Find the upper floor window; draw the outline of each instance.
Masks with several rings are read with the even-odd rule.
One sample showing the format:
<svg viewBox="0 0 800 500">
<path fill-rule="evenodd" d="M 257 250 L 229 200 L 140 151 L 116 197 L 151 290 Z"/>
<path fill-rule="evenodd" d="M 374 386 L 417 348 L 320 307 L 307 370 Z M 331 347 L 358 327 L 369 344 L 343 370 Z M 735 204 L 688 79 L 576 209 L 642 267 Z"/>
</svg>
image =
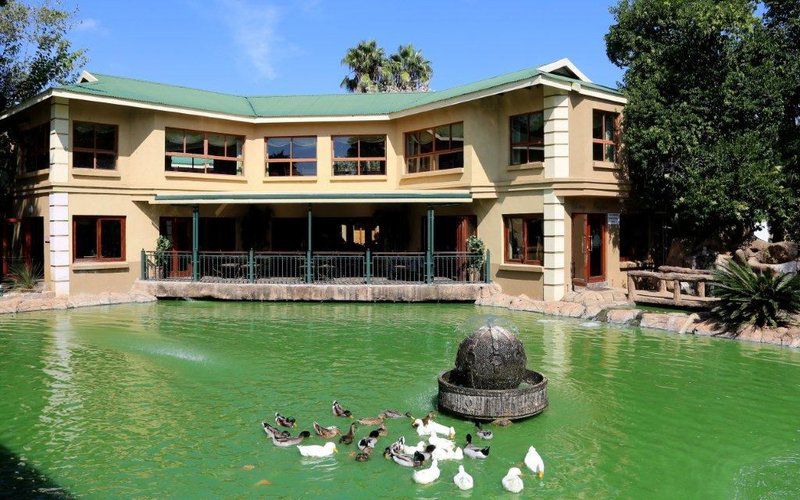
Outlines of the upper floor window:
<svg viewBox="0 0 800 500">
<path fill-rule="evenodd" d="M 615 162 L 617 158 L 618 140 L 618 114 L 611 112 L 595 110 L 593 114 L 593 161 Z"/>
<path fill-rule="evenodd" d="M 525 264 L 542 265 L 544 253 L 543 214 L 534 214 L 532 215 L 510 215 L 504 217 L 505 235 L 505 261 L 509 262 Z"/>
<path fill-rule="evenodd" d="M 317 152 L 316 137 L 277 137 L 266 139 L 266 148 L 267 152 L 266 171 L 268 176 L 315 176 L 317 172 Z"/>
<path fill-rule="evenodd" d="M 530 113 L 512 116 L 510 120 L 510 163 L 513 165 L 519 165 L 534 162 L 540 162 L 544 161 L 544 135 L 543 112 Z"/>
<path fill-rule="evenodd" d="M 333 175 L 384 175 L 386 171 L 386 135 L 361 135 L 359 136 L 333 136 Z"/>
<path fill-rule="evenodd" d="M 165 169 L 172 171 L 183 171 L 203 173 L 211 173 L 231 175 L 241 175 L 243 156 L 242 152 L 244 137 L 229 135 L 167 128 L 166 133 L 166 148 Z"/>
<path fill-rule="evenodd" d="M 74 216 L 73 221 L 73 260 L 113 261 L 125 261 L 125 217 L 113 216 Z"/>
<path fill-rule="evenodd" d="M 463 130 L 463 121 L 412 132 L 405 133 L 405 152 L 407 173 L 412 173 L 459 168 L 463 168 L 463 147 L 464 143 Z"/>
<path fill-rule="evenodd" d="M 49 121 L 22 132 L 19 143 L 20 149 L 19 159 L 20 163 L 21 171 L 27 173 L 49 168 L 49 145 L 50 125 Z"/>
<path fill-rule="evenodd" d="M 73 127 L 73 157 L 72 162 L 73 168 L 103 169 L 112 170 L 116 168 L 117 152 L 117 142 L 118 130 L 116 125 L 98 124 L 94 123 L 74 122 Z"/>
</svg>

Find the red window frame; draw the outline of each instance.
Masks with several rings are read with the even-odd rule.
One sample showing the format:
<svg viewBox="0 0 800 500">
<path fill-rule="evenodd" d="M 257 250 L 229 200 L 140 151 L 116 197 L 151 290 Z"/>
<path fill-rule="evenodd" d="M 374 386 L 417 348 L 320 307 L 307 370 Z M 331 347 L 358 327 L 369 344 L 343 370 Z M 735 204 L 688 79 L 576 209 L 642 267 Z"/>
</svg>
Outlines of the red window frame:
<svg viewBox="0 0 800 500">
<path fill-rule="evenodd" d="M 382 134 L 347 134 L 345 135 L 339 135 L 331 136 L 332 172 L 334 176 L 361 175 L 386 175 L 386 171 L 387 157 L 386 153 L 387 145 L 387 137 Z M 361 146 L 362 138 L 368 137 L 383 137 L 384 141 L 384 157 L 361 157 Z M 357 153 L 358 157 L 335 157 L 335 142 L 337 138 L 342 138 L 344 137 L 352 137 L 358 139 Z M 335 164 L 338 162 L 345 163 L 356 162 L 356 174 L 336 173 Z M 380 172 L 372 173 L 366 173 L 362 171 L 362 162 L 372 162 L 375 161 L 383 161 L 383 166 Z"/>
<path fill-rule="evenodd" d="M 97 157 L 98 153 L 103 154 L 109 154 L 114 155 L 114 168 L 102 168 L 99 170 L 116 170 L 117 166 L 118 152 L 118 141 L 119 133 L 117 124 L 108 124 L 92 122 L 85 122 L 77 121 L 73 123 L 72 131 L 73 133 L 73 145 L 72 149 L 73 155 L 72 167 L 83 169 L 98 169 L 97 164 Z M 101 149 L 97 148 L 97 137 L 96 126 L 109 126 L 114 128 L 114 146 L 113 150 Z M 93 143 L 95 145 L 91 148 L 83 147 L 78 147 L 74 145 L 74 138 L 77 136 L 75 130 L 78 125 L 90 125 L 93 129 Z M 92 166 L 76 165 L 74 153 L 88 153 L 92 154 Z"/>
<path fill-rule="evenodd" d="M 294 176 L 303 177 L 317 177 L 317 172 L 313 176 L 309 175 L 305 176 L 295 173 L 294 163 L 315 163 L 315 167 L 319 169 L 318 158 L 318 151 L 313 158 L 294 158 L 293 143 L 294 139 L 314 139 L 315 143 L 315 153 L 317 150 L 318 137 L 311 135 L 299 135 L 297 136 L 273 136 L 264 138 L 265 158 L 265 173 L 267 177 L 290 177 Z M 269 139 L 286 139 L 290 141 L 290 154 L 289 158 L 269 159 Z M 274 163 L 285 163 L 289 164 L 289 176 L 271 175 L 269 171 L 269 165 Z"/>
<path fill-rule="evenodd" d="M 406 172 L 410 174 L 441 170 L 449 170 L 455 168 L 463 168 L 463 156 L 462 157 L 462 167 L 451 167 L 444 169 L 439 168 L 439 158 L 441 155 L 461 152 L 463 155 L 464 147 L 464 137 L 461 138 L 461 147 L 452 148 L 453 125 L 461 125 L 462 135 L 463 137 L 463 121 L 458 121 L 410 131 L 404 134 L 404 148 Z M 409 137 L 414 135 L 418 136 L 423 132 L 430 132 L 432 136 L 432 141 L 431 152 L 412 154 L 408 151 Z M 436 130 L 443 127 L 449 127 L 449 132 L 448 139 L 449 147 L 444 149 L 437 149 Z M 422 162 L 427 159 L 428 163 L 425 169 L 421 168 Z M 414 169 L 409 167 L 413 164 L 417 164 Z M 419 138 L 416 144 L 420 144 Z"/>
<path fill-rule="evenodd" d="M 509 139 L 510 143 L 509 154 L 509 165 L 524 165 L 530 163 L 543 161 L 544 160 L 531 160 L 530 155 L 530 147 L 539 147 L 544 148 L 544 121 L 542 111 L 525 113 L 509 116 Z M 537 115 L 542 116 L 542 129 L 541 138 L 535 137 L 529 128 L 528 135 L 528 139 L 525 141 L 513 142 L 513 122 L 515 118 L 527 117 L 530 124 L 530 117 Z M 514 157 L 513 152 L 515 147 L 524 147 L 526 151 L 525 157 L 527 161 L 518 162 L 514 162 Z M 545 156 L 543 151 L 542 156 Z"/>
<path fill-rule="evenodd" d="M 598 144 L 602 144 L 602 159 L 596 159 L 592 150 L 592 157 L 593 161 L 599 161 L 613 163 L 617 161 L 619 150 L 619 113 L 602 110 L 593 110 L 592 123 L 592 145 Z M 612 139 L 603 139 L 606 135 L 606 116 L 611 116 L 614 127 L 612 134 Z M 597 116 L 600 116 L 601 127 L 600 138 L 594 137 L 594 121 Z M 611 145 L 614 151 L 614 159 L 608 159 L 606 146 Z"/>
<path fill-rule="evenodd" d="M 528 221 L 540 221 L 543 227 L 544 223 L 543 214 L 511 214 L 503 216 L 504 226 L 504 262 L 509 263 L 536 265 L 542 265 L 544 252 L 542 248 L 542 259 L 537 259 L 529 258 L 528 253 Z M 518 259 L 512 259 L 509 254 L 509 241 L 511 230 L 511 219 L 520 219 L 522 222 L 522 256 Z M 544 233 L 542 226 L 542 234 Z"/>
<path fill-rule="evenodd" d="M 189 129 L 170 127 L 165 127 L 165 155 L 168 159 L 173 156 L 188 158 L 192 158 L 227 161 L 233 161 L 237 162 L 236 173 L 232 174 L 222 173 L 223 175 L 243 175 L 240 171 L 240 164 L 244 166 L 244 152 L 245 136 L 240 135 L 216 132 L 207 132 Z M 195 134 L 203 135 L 203 153 L 186 153 L 186 137 L 188 133 Z M 208 154 L 209 148 L 209 144 L 208 139 L 209 135 L 216 135 L 225 137 L 225 156 Z M 166 151 L 167 140 L 166 135 L 170 132 L 183 132 L 182 152 Z M 228 137 L 232 137 L 241 141 L 241 154 L 237 156 L 234 151 L 234 156 L 228 156 Z M 193 167 L 186 168 L 180 167 L 174 167 L 166 168 L 167 171 L 189 171 L 206 174 L 211 173 L 220 173 L 222 172 L 215 172 L 212 165 L 210 173 L 207 163 L 201 172 Z M 234 142 L 234 149 L 235 151 L 235 140 Z"/>
<path fill-rule="evenodd" d="M 125 261 L 126 257 L 126 216 L 73 216 L 72 235 L 72 248 L 73 262 L 118 262 Z M 95 222 L 97 257 L 77 257 L 77 230 L 78 222 L 82 220 L 94 220 Z M 120 257 L 116 257 L 112 258 L 102 257 L 102 221 L 109 221 L 107 220 L 120 221 Z"/>
</svg>

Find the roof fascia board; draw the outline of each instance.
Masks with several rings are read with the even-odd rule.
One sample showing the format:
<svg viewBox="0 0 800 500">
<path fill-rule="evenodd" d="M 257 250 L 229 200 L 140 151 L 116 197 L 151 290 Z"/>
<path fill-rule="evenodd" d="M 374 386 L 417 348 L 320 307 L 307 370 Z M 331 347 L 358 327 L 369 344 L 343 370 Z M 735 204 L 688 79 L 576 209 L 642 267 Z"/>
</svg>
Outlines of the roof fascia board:
<svg viewBox="0 0 800 500">
<path fill-rule="evenodd" d="M 156 194 L 150 202 L 152 204 L 170 204 L 227 203 L 231 204 L 254 203 L 269 203 L 273 204 L 300 203 L 361 203 L 365 202 L 378 203 L 448 203 L 461 202 L 468 203 L 472 201 L 472 194 L 468 191 L 455 191 L 399 192 L 395 191 L 383 193 L 238 193 L 172 194 Z"/>
<path fill-rule="evenodd" d="M 567 91 L 574 91 L 582 95 L 598 98 L 622 104 L 627 104 L 627 99 L 624 97 L 615 93 L 602 91 L 597 89 L 588 88 L 578 83 L 573 83 L 571 84 L 550 78 L 546 75 L 541 75 L 541 83 L 547 86 Z"/>
<path fill-rule="evenodd" d="M 538 67 L 537 69 L 542 72 L 549 73 L 565 67 L 570 70 L 573 74 L 577 76 L 579 80 L 590 83 L 592 81 L 581 71 L 578 68 L 569 58 L 563 58 L 554 62 Z"/>
<path fill-rule="evenodd" d="M 0 116 L 0 121 L 4 120 L 34 105 L 46 100 L 54 95 L 53 89 L 49 89 L 11 108 Z"/>
</svg>

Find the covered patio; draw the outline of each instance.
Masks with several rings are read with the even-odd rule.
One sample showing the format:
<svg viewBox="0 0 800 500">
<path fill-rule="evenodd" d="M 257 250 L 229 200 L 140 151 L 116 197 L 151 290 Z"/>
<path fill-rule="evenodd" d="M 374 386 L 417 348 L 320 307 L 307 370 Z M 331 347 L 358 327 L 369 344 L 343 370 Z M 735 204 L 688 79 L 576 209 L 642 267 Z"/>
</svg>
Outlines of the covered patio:
<svg viewBox="0 0 800 500">
<path fill-rule="evenodd" d="M 475 232 L 475 218 L 471 211 L 472 197 L 468 191 L 416 191 L 383 193 L 313 194 L 224 193 L 189 195 L 157 195 L 149 203 L 155 207 L 166 206 L 173 211 L 191 208 L 191 217 L 159 216 L 160 234 L 170 240 L 172 248 L 166 251 L 142 249 L 142 281 L 189 281 L 209 283 L 307 284 L 423 284 L 488 282 L 490 259 L 488 253 L 468 253 L 465 240 Z M 203 217 L 226 212 L 241 214 L 236 217 Z"/>
</svg>

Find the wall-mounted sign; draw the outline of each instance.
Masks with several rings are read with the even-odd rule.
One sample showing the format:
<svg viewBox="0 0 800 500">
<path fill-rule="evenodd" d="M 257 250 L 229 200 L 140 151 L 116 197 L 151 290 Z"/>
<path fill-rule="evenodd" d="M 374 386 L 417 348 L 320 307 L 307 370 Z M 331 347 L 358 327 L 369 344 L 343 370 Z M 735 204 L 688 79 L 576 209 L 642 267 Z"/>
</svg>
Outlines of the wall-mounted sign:
<svg viewBox="0 0 800 500">
<path fill-rule="evenodd" d="M 620 214 L 618 213 L 608 213 L 607 216 L 607 224 L 610 226 L 619 226 L 620 224 Z"/>
</svg>

